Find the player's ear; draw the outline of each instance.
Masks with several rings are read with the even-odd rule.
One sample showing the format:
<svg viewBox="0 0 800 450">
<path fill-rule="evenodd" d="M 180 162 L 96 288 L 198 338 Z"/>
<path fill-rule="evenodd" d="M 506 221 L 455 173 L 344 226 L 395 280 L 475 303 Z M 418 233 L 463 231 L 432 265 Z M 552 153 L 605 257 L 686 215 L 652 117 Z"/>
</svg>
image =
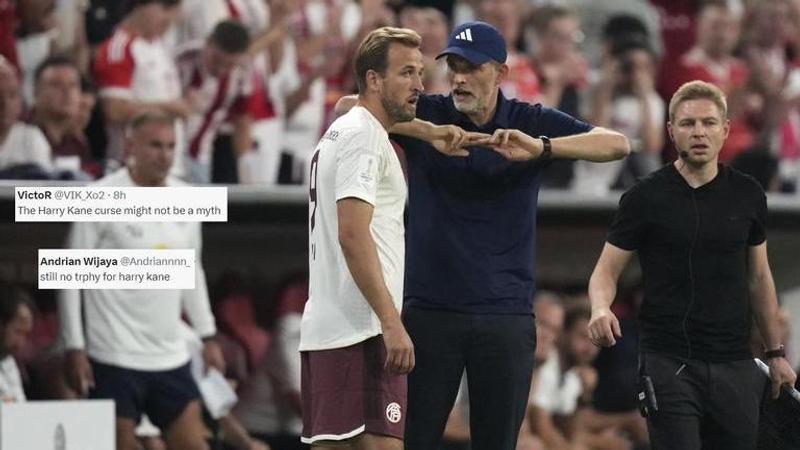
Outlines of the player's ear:
<svg viewBox="0 0 800 450">
<path fill-rule="evenodd" d="M 371 69 L 366 72 L 366 82 L 368 91 L 380 92 L 382 86 L 383 78 L 380 73 Z"/>
</svg>

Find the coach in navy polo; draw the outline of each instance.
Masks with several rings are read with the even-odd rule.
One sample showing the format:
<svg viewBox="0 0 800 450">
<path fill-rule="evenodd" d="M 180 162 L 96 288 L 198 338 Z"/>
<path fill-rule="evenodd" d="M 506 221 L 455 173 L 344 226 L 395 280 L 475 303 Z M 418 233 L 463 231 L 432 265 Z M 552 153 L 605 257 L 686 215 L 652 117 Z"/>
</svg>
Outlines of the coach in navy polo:
<svg viewBox="0 0 800 450">
<path fill-rule="evenodd" d="M 603 162 L 624 157 L 629 151 L 628 142 L 621 134 L 590 125 L 554 109 L 504 98 L 498 87 L 508 73 L 505 41 L 495 28 L 483 22 L 470 22 L 455 28 L 441 57 L 447 58 L 452 95 L 444 96 L 420 96 L 416 118 L 442 125 L 456 125 L 468 131 L 477 131 L 494 135 L 491 146 L 470 148 L 468 157 L 453 158 L 436 151 L 428 143 L 404 136 L 393 136 L 405 150 L 408 158 L 409 202 L 405 296 L 403 319 L 415 346 L 416 366 L 409 376 L 409 398 L 405 444 L 407 450 L 437 450 L 465 368 L 469 385 L 472 450 L 513 450 L 525 412 L 531 380 L 536 337 L 531 305 L 535 289 L 535 223 L 540 174 L 552 156 Z"/>
</svg>

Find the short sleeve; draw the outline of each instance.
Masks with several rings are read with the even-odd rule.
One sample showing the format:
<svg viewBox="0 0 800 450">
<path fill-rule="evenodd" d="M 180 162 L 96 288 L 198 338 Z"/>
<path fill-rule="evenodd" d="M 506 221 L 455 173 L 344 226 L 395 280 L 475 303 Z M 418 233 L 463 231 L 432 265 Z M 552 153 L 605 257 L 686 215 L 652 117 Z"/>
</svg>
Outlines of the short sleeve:
<svg viewBox="0 0 800 450">
<path fill-rule="evenodd" d="M 94 75 L 98 85 L 100 96 L 130 98 L 135 64 L 131 48 L 132 40 L 123 34 L 116 34 L 103 43 L 98 53 L 93 69 Z"/>
<path fill-rule="evenodd" d="M 642 189 L 638 186 L 635 187 L 624 193 L 620 199 L 619 206 L 611 225 L 607 240 L 611 244 L 622 249 L 630 251 L 638 249 L 641 245 L 645 227 L 645 203 L 643 198 Z"/>
<path fill-rule="evenodd" d="M 766 227 L 767 205 L 766 195 L 763 190 L 759 189 L 758 199 L 755 208 L 755 218 L 751 225 L 748 236 L 748 244 L 751 246 L 756 246 L 762 244 L 766 239 Z"/>
<path fill-rule="evenodd" d="M 593 126 L 583 121 L 569 115 L 556 109 L 546 107 L 539 105 L 529 106 L 528 114 L 531 118 L 533 123 L 529 130 L 534 131 L 527 134 L 536 136 L 543 135 L 553 138 L 585 133 L 591 130 Z"/>
<path fill-rule="evenodd" d="M 336 157 L 336 201 L 350 197 L 358 198 L 375 206 L 378 183 L 383 164 L 380 151 L 381 146 L 377 134 L 371 130 L 360 130 L 342 142 L 342 146 L 338 150 Z"/>
</svg>

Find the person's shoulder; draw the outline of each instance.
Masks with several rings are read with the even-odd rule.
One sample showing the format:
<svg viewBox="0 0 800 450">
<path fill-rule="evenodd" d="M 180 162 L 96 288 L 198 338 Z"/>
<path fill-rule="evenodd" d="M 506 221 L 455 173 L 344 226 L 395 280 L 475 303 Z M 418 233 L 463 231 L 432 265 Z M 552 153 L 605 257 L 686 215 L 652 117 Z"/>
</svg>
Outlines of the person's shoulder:
<svg viewBox="0 0 800 450">
<path fill-rule="evenodd" d="M 720 169 L 728 180 L 731 185 L 738 190 L 760 195 L 764 193 L 764 189 L 754 177 L 725 164 L 720 164 Z"/>
<path fill-rule="evenodd" d="M 448 112 L 455 109 L 449 106 L 452 105 L 452 98 L 450 95 L 436 94 L 423 94 L 419 96 L 419 100 L 417 106 L 417 117 L 424 120 L 429 120 L 439 118 L 446 118 Z"/>
<path fill-rule="evenodd" d="M 186 187 L 191 186 L 193 185 L 183 180 L 172 175 L 169 175 L 165 181 L 165 185 L 168 187 Z"/>
<path fill-rule="evenodd" d="M 102 187 L 111 186 L 133 186 L 127 167 L 123 167 L 91 183 L 92 186 Z"/>
<path fill-rule="evenodd" d="M 335 120 L 326 131 L 321 138 L 321 143 L 326 141 L 331 144 L 336 145 L 345 145 L 355 139 L 370 139 L 375 136 L 386 133 L 380 125 L 364 107 L 356 106 Z"/>
<path fill-rule="evenodd" d="M 121 27 L 117 27 L 112 33 L 100 46 L 97 59 L 111 63 L 120 61 L 130 57 L 131 53 L 130 49 L 137 41 L 137 37 L 133 34 Z"/>
<path fill-rule="evenodd" d="M 195 40 L 178 45 L 174 52 L 176 62 L 180 65 L 194 65 L 198 64 L 202 61 L 202 57 L 204 46 L 204 42 L 200 40 Z"/>
<path fill-rule="evenodd" d="M 663 190 L 664 183 L 668 181 L 669 173 L 672 169 L 671 164 L 666 164 L 660 168 L 636 180 L 636 181 L 623 195 L 631 197 L 648 197 L 655 191 Z"/>
</svg>

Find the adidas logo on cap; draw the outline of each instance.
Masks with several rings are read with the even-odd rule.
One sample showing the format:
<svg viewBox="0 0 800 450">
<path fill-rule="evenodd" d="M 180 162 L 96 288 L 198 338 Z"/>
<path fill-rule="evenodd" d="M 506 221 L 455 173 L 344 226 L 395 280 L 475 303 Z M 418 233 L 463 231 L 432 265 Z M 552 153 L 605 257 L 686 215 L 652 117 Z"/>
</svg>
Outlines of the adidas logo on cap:
<svg viewBox="0 0 800 450">
<path fill-rule="evenodd" d="M 455 38 L 457 40 L 465 40 L 471 42 L 473 41 L 471 32 L 470 28 L 467 28 L 467 29 L 458 34 Z"/>
</svg>

